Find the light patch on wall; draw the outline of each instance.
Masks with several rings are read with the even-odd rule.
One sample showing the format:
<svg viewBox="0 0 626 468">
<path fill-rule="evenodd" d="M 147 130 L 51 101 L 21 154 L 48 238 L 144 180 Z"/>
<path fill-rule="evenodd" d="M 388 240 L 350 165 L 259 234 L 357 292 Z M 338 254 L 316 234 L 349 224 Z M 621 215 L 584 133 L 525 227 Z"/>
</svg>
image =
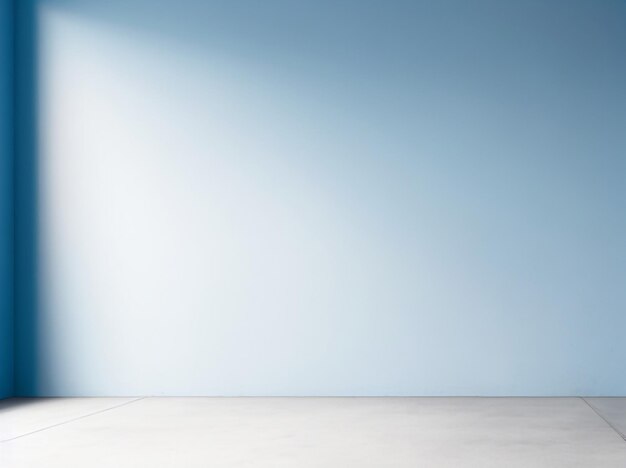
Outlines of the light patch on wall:
<svg viewBox="0 0 626 468">
<path fill-rule="evenodd" d="M 350 212 L 349 194 L 326 189 L 323 170 L 315 164 L 320 138 L 334 138 L 333 129 L 309 125 L 307 112 L 316 107 L 315 98 L 291 89 L 297 100 L 285 98 L 285 83 L 268 83 L 267 71 L 228 61 L 227 57 L 196 56 L 166 41 L 156 42 L 50 10 L 42 18 L 41 154 L 40 159 L 41 201 L 42 327 L 46 336 L 42 366 L 49 367 L 51 392 L 66 391 L 59 383 L 74 380 L 78 393 L 109 393 L 122 384 L 131 394 L 150 387 L 184 394 L 188 386 L 213 394 L 227 388 L 214 375 L 230 375 L 246 394 L 246 380 L 256 392 L 272 392 L 262 384 L 266 372 L 287 379 L 301 363 L 318 359 L 333 374 L 333 346 L 351 347 L 351 335 L 367 325 L 368 316 L 394 304 L 375 297 L 382 287 L 389 294 L 403 274 L 402 253 L 396 246 L 384 246 L 369 221 Z M 77 374 L 91 376 L 78 383 L 69 376 Z M 381 258 L 381 251 L 389 251 L 392 260 Z M 289 388 L 300 392 L 297 378 Z"/>
</svg>

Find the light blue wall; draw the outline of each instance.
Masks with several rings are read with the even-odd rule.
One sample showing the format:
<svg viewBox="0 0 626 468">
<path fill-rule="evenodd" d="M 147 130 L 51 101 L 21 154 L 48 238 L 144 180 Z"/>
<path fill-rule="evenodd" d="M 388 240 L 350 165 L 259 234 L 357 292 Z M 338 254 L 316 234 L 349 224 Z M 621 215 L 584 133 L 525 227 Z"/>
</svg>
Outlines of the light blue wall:
<svg viewBox="0 0 626 468">
<path fill-rule="evenodd" d="M 37 0 L 31 19 L 38 22 L 23 58 L 40 119 L 20 133 L 37 146 L 26 150 L 19 181 L 34 198 L 24 198 L 38 215 L 22 223 L 25 265 L 21 265 L 19 343 L 20 393 L 44 395 L 625 395 L 626 387 L 626 3 L 619 1 L 272 1 Z"/>
<path fill-rule="evenodd" d="M 12 104 L 13 54 L 13 25 L 12 2 L 8 0 L 0 0 L 0 399 L 12 395 L 13 389 L 13 257 L 12 252 L 13 230 L 13 108 Z"/>
</svg>

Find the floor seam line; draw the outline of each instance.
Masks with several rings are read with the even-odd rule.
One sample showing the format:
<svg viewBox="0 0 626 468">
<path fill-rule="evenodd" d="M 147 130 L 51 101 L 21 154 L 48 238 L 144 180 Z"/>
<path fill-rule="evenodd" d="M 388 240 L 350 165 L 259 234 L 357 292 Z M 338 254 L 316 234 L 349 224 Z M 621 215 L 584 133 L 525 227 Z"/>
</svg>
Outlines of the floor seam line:
<svg viewBox="0 0 626 468">
<path fill-rule="evenodd" d="M 617 433 L 624 442 L 626 442 L 626 434 L 624 434 L 602 415 L 599 410 L 595 408 L 592 404 L 587 401 L 585 397 L 580 397 L 583 402 L 599 417 L 612 429 Z"/>
<path fill-rule="evenodd" d="M 71 419 L 39 429 L 23 434 L 13 437 L 8 439 L 0 440 L 0 443 L 5 443 L 13 441 L 21 438 L 57 427 L 79 420 L 92 416 L 123 407 L 142 400 L 149 397 L 140 397 L 117 405 L 90 413 Z"/>
</svg>

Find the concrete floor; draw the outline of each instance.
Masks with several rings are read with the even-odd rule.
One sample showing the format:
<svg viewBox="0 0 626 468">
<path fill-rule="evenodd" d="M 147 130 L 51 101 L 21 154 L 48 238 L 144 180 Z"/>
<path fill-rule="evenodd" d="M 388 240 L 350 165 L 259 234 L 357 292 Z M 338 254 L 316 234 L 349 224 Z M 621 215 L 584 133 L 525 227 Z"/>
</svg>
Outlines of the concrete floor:
<svg viewBox="0 0 626 468">
<path fill-rule="evenodd" d="M 217 398 L 104 398 L 14 399 L 0 402 L 0 464 L 1 468 L 136 467 L 325 467 L 436 467 L 525 468 L 626 467 L 626 398 Z"/>
</svg>

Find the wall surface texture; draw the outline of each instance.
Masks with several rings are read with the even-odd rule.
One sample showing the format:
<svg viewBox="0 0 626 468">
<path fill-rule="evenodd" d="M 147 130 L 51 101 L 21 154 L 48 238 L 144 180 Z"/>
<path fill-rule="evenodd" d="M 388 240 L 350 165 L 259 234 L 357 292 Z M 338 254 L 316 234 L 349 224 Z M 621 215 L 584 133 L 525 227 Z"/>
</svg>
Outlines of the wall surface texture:
<svg viewBox="0 0 626 468">
<path fill-rule="evenodd" d="M 284 1 L 24 0 L 22 70 L 27 86 L 39 119 L 21 131 L 19 184 L 37 219 L 22 219 L 20 239 L 18 389 L 24 395 L 626 395 L 626 183 L 626 3 L 618 1 Z"/>
<path fill-rule="evenodd" d="M 0 398 L 11 396 L 13 392 L 13 363 L 14 359 L 13 338 L 13 256 L 12 252 L 13 234 L 13 96 L 12 90 L 13 80 L 13 21 L 12 2 L 8 0 L 0 0 Z"/>
</svg>

